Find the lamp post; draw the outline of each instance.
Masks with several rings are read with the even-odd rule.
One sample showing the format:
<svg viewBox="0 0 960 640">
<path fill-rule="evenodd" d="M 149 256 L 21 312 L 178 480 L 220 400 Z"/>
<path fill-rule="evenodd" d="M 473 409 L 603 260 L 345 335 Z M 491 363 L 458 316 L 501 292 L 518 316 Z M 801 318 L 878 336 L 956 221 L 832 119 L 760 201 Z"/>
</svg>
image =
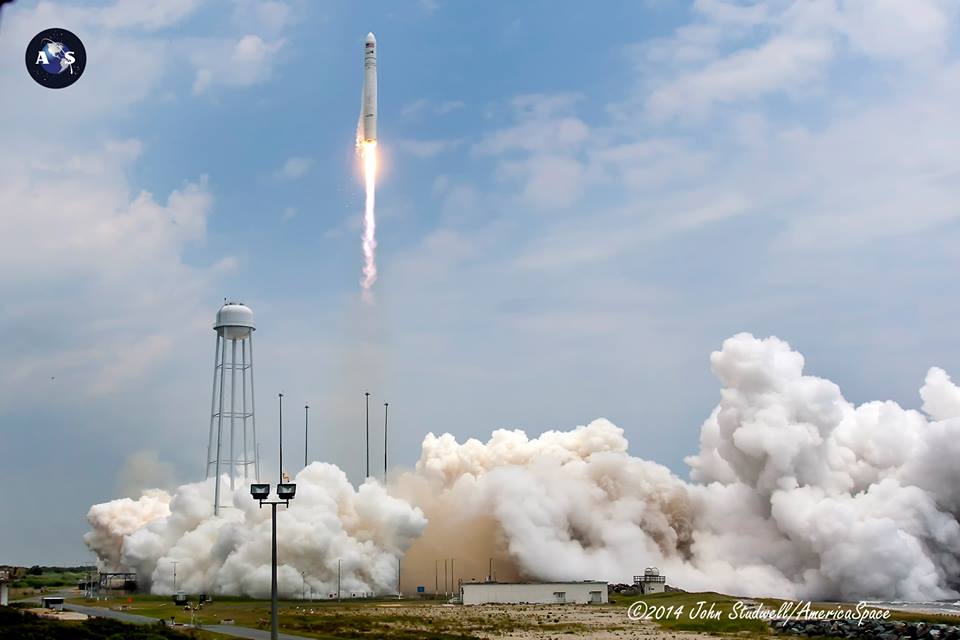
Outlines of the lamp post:
<svg viewBox="0 0 960 640">
<path fill-rule="evenodd" d="M 309 411 L 309 404 L 305 404 L 305 427 L 304 450 L 304 468 L 306 468 L 308 464 L 308 433 Z"/>
<path fill-rule="evenodd" d="M 278 500 L 267 500 L 270 494 L 271 485 L 257 483 L 250 486 L 251 497 L 259 502 L 261 509 L 264 504 L 271 504 L 272 516 L 272 531 L 271 594 L 271 640 L 278 640 L 278 601 L 277 568 L 278 564 L 277 555 L 277 505 L 283 504 L 289 508 L 289 502 L 294 498 L 296 490 L 296 483 L 278 483 L 277 488 L 277 494 Z"/>
<path fill-rule="evenodd" d="M 284 395 L 283 393 L 279 393 L 279 465 L 280 463 L 279 472 L 279 483 L 283 483 L 283 467 L 282 458 L 283 460 L 282 451 L 282 402 Z"/>
<path fill-rule="evenodd" d="M 387 453 L 387 446 L 388 442 L 387 438 L 388 420 L 388 413 L 389 403 L 385 401 L 384 406 L 385 410 L 384 419 L 384 484 L 386 484 L 387 472 L 388 468 Z"/>
<path fill-rule="evenodd" d="M 366 409 L 366 473 L 365 478 L 370 478 L 369 441 L 369 401 L 370 393 L 365 391 Z"/>
<path fill-rule="evenodd" d="M 179 562 L 180 561 L 169 561 L 171 562 L 169 563 L 173 565 L 173 592 L 175 596 L 177 592 L 176 585 L 176 567 Z"/>
</svg>

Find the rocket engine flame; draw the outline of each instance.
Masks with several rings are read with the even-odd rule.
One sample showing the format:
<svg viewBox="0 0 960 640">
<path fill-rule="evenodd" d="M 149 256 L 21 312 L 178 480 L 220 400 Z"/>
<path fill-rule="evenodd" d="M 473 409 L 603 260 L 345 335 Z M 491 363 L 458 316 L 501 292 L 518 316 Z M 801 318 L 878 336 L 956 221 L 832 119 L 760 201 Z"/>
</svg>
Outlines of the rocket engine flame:
<svg viewBox="0 0 960 640">
<path fill-rule="evenodd" d="M 362 245 L 364 260 L 362 286 L 366 294 L 369 294 L 371 289 L 377 278 L 376 253 L 377 244 L 375 234 L 376 229 L 375 204 L 377 164 L 377 142 L 361 142 L 360 147 L 360 152 L 363 162 L 366 193 L 365 212 L 364 211 Z"/>
</svg>

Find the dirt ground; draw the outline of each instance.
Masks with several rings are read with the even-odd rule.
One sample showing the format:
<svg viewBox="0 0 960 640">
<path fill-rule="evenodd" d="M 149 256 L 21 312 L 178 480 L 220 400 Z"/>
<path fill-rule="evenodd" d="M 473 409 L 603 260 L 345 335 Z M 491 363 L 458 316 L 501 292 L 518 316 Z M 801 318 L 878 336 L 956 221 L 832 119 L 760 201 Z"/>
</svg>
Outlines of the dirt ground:
<svg viewBox="0 0 960 640">
<path fill-rule="evenodd" d="M 586 605 L 433 605 L 429 606 L 401 603 L 384 603 L 362 609 L 364 615 L 372 618 L 382 617 L 409 616 L 432 620 L 439 626 L 450 626 L 481 637 L 518 640 L 567 640 L 588 638 L 602 640 L 621 640 L 633 638 L 668 638 L 680 640 L 715 640 L 717 636 L 662 630 L 653 622 L 629 620 L 625 607 Z M 309 605 L 301 612 L 309 615 Z M 484 629 L 491 624 L 497 628 Z"/>
<path fill-rule="evenodd" d="M 26 610 L 29 612 L 44 618 L 62 621 L 83 621 L 89 619 L 85 614 L 68 611 L 58 611 L 41 608 L 34 608 Z"/>
</svg>

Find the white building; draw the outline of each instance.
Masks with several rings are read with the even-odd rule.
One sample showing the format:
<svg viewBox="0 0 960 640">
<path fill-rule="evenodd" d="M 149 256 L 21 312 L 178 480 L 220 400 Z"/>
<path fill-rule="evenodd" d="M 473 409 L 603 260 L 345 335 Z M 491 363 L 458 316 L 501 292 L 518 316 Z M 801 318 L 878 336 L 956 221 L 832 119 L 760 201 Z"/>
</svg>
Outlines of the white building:
<svg viewBox="0 0 960 640">
<path fill-rule="evenodd" d="M 563 604 L 567 603 L 586 604 L 602 604 L 608 602 L 607 582 L 595 581 L 585 581 L 583 582 L 509 583 L 490 582 L 462 583 L 460 590 L 460 599 L 463 604 L 469 605 L 493 603 L 526 604 Z"/>
<path fill-rule="evenodd" d="M 634 576 L 634 585 L 641 594 L 663 593 L 665 590 L 665 576 L 661 575 L 658 568 L 654 567 L 649 567 L 645 569 L 643 576 Z"/>
</svg>

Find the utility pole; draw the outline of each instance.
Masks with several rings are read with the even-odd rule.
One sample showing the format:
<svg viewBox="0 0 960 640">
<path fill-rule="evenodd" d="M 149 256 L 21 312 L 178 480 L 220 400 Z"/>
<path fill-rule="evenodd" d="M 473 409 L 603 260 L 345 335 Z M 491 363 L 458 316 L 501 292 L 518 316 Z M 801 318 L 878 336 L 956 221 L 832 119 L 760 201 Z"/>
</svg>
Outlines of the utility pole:
<svg viewBox="0 0 960 640">
<path fill-rule="evenodd" d="M 338 559 L 338 563 L 337 586 L 337 596 L 338 604 L 341 600 L 341 559 Z"/>
<path fill-rule="evenodd" d="M 309 404 L 305 404 L 305 424 L 304 457 L 304 468 L 306 468 L 308 464 L 308 428 Z"/>
<path fill-rule="evenodd" d="M 439 595 L 439 582 L 438 578 L 439 572 L 439 559 L 435 559 L 435 595 Z"/>
<path fill-rule="evenodd" d="M 284 395 L 283 393 L 279 393 L 279 461 L 280 465 L 279 472 L 279 484 L 284 482 L 283 474 L 282 437 L 282 402 Z"/>
<path fill-rule="evenodd" d="M 365 391 L 366 407 L 366 473 L 365 478 L 370 478 L 370 467 L 369 444 L 369 401 L 370 393 Z"/>
<path fill-rule="evenodd" d="M 444 559 L 445 565 L 445 595 L 449 595 L 448 586 L 448 559 Z"/>
<path fill-rule="evenodd" d="M 385 409 L 384 420 L 384 484 L 386 484 L 388 466 L 387 453 L 387 447 L 388 411 L 389 403 L 385 401 L 384 405 Z"/>
<path fill-rule="evenodd" d="M 173 592 L 175 596 L 177 592 L 176 585 L 176 570 L 177 564 L 181 561 L 169 561 L 173 566 Z"/>
<path fill-rule="evenodd" d="M 489 562 L 488 581 L 493 582 L 493 559 L 492 557 L 489 558 Z"/>
<path fill-rule="evenodd" d="M 397 570 L 397 594 L 398 600 L 401 599 L 401 559 L 399 556 L 397 562 L 398 563 Z"/>
</svg>

